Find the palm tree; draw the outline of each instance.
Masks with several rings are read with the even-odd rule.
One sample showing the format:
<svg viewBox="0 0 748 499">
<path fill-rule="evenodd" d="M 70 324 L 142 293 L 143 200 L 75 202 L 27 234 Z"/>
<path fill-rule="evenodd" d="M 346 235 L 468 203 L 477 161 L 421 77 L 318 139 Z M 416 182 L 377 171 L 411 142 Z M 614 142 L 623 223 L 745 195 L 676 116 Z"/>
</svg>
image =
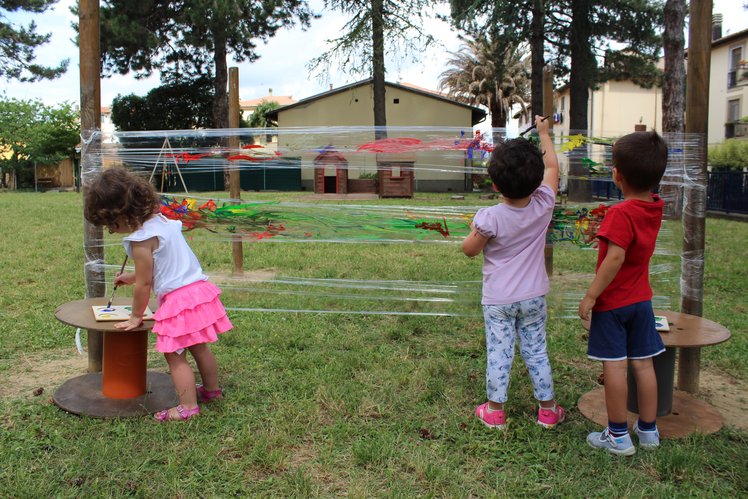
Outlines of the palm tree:
<svg viewBox="0 0 748 499">
<path fill-rule="evenodd" d="M 440 74 L 440 88 L 447 90 L 449 95 L 459 101 L 473 105 L 484 105 L 490 110 L 492 128 L 503 128 L 515 104 L 521 107 L 522 112 L 526 112 L 529 106 L 531 77 L 530 60 L 525 45 L 508 44 L 494 37 L 486 36 L 479 36 L 472 39 L 468 39 L 458 52 L 450 52 L 451 58 L 447 63 L 449 68 Z"/>
</svg>

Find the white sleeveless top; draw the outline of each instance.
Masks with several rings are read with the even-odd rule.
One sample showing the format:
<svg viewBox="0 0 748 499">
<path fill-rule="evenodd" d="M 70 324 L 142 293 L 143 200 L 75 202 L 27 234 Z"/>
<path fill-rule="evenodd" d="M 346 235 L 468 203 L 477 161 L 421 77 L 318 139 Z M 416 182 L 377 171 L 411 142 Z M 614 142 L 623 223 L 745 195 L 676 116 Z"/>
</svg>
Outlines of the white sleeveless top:
<svg viewBox="0 0 748 499">
<path fill-rule="evenodd" d="M 209 279 L 203 273 L 202 269 L 196 257 L 187 243 L 181 232 L 182 222 L 168 219 L 162 215 L 158 214 L 149 219 L 137 230 L 124 238 L 123 243 L 127 255 L 132 259 L 131 242 L 144 241 L 153 237 L 158 237 L 158 247 L 153 254 L 153 289 L 155 294 L 160 297 L 169 292 L 195 282 Z"/>
</svg>

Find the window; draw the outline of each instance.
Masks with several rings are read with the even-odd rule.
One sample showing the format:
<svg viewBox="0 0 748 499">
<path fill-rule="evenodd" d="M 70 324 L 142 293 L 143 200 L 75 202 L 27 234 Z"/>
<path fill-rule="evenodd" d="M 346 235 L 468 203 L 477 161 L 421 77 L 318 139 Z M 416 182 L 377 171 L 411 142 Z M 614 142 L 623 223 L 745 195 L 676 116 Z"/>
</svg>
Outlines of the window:
<svg viewBox="0 0 748 499">
<path fill-rule="evenodd" d="M 729 70 L 734 70 L 738 68 L 742 59 L 742 46 L 731 48 L 730 53 Z"/>
<path fill-rule="evenodd" d="M 730 49 L 729 53 L 728 70 L 728 88 L 734 88 L 737 84 L 740 76 L 742 76 L 743 68 L 743 48 L 741 45 Z"/>
<path fill-rule="evenodd" d="M 728 101 L 727 120 L 728 123 L 733 123 L 739 121 L 740 117 L 740 99 L 733 99 Z"/>
</svg>

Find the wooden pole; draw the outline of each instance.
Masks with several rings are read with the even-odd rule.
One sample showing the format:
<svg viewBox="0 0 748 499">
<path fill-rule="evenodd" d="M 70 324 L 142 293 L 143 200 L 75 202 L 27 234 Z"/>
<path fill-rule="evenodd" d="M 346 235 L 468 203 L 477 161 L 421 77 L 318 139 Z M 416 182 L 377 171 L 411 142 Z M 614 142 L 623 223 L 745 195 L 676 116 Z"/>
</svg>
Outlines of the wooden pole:
<svg viewBox="0 0 748 499">
<path fill-rule="evenodd" d="M 237 67 L 230 67 L 229 72 L 229 128 L 234 129 L 240 128 L 239 82 L 239 72 Z M 233 270 L 234 274 L 243 274 L 243 247 L 241 238 L 235 238 L 232 244 L 232 258 L 234 267 Z M 240 172 L 238 168 L 230 167 L 229 172 L 229 176 L 230 198 L 237 200 L 241 199 Z M 239 148 L 239 136 L 232 134 L 229 139 L 229 147 L 235 150 Z"/>
<path fill-rule="evenodd" d="M 91 154 L 86 155 L 86 164 L 81 164 L 81 189 L 84 196 L 86 191 L 85 174 L 87 169 L 99 166 L 93 155 L 100 156 L 101 135 L 100 48 L 99 0 L 79 0 L 79 55 L 80 77 L 80 102 L 82 151 L 88 150 Z M 105 296 L 105 276 L 102 266 L 93 263 L 104 261 L 103 240 L 103 227 L 96 227 L 84 220 L 84 267 L 87 298 Z M 88 354 L 88 372 L 100 372 L 102 368 L 103 335 L 101 331 L 87 330 Z"/>
<path fill-rule="evenodd" d="M 691 175 L 692 179 L 685 188 L 683 222 L 684 233 L 681 272 L 681 312 L 701 316 L 703 304 L 706 190 L 708 114 L 709 83 L 711 44 L 712 0 L 691 0 L 690 5 L 689 39 L 686 87 L 686 125 L 685 130 L 687 134 L 698 134 L 700 141 L 698 149 L 698 157 L 700 171 L 698 175 Z M 700 364 L 700 348 L 681 348 L 679 359 L 678 388 L 690 392 L 698 392 Z"/>
<path fill-rule="evenodd" d="M 549 117 L 551 129 L 553 125 L 552 115 L 554 114 L 553 77 L 553 67 L 547 66 L 543 72 L 543 93 L 542 97 L 543 105 L 543 116 L 552 116 Z M 549 236 L 552 229 L 549 227 L 547 232 L 546 243 L 544 252 L 545 256 L 545 265 L 548 276 L 552 276 L 553 270 L 554 250 L 552 241 Z M 534 115 L 530 120 L 534 123 Z"/>
</svg>

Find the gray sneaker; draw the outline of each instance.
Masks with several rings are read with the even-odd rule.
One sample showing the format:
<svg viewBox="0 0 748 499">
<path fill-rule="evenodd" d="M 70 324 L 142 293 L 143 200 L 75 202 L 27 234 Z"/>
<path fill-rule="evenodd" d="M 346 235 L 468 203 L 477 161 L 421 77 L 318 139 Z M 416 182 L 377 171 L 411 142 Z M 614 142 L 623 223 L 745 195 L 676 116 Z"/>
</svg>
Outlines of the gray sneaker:
<svg viewBox="0 0 748 499">
<path fill-rule="evenodd" d="M 629 456 L 635 454 L 636 450 L 629 434 L 619 437 L 615 437 L 610 433 L 608 427 L 602 432 L 592 432 L 587 437 L 587 441 L 589 445 L 595 448 L 599 448 L 604 449 L 613 454 Z"/>
<path fill-rule="evenodd" d="M 638 437 L 640 448 L 648 450 L 654 450 L 659 447 L 660 443 L 659 433 L 657 429 L 646 431 L 639 428 L 638 419 L 634 425 L 634 431 Z"/>
</svg>

